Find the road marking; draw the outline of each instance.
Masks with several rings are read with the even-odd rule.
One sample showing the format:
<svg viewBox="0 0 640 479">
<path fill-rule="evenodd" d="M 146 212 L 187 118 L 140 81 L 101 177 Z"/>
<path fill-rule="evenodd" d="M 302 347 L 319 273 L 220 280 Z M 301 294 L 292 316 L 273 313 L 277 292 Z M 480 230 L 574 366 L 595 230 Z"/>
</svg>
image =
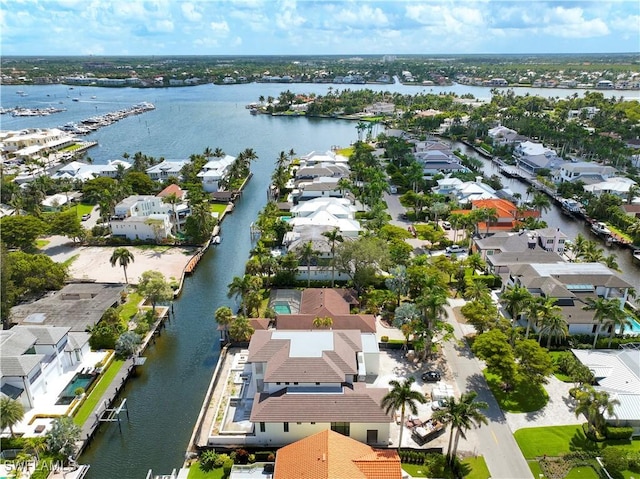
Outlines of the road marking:
<svg viewBox="0 0 640 479">
<path fill-rule="evenodd" d="M 499 445 L 499 443 L 498 439 L 493 430 L 490 430 L 491 433 L 497 445 L 498 443 Z"/>
</svg>

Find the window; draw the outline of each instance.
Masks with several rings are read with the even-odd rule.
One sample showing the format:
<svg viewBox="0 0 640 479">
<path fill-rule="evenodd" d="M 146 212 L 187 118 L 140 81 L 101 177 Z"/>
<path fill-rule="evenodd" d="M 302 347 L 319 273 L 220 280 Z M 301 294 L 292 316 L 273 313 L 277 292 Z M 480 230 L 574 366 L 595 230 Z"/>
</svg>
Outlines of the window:
<svg viewBox="0 0 640 479">
<path fill-rule="evenodd" d="M 378 430 L 373 429 L 375 430 L 367 430 L 367 444 L 376 444 L 378 441 Z"/>
<path fill-rule="evenodd" d="M 283 429 L 285 433 L 288 433 L 289 431 L 289 424 L 288 422 L 284 422 L 283 425 Z"/>
<path fill-rule="evenodd" d="M 260 432 L 263 433 L 264 433 L 266 429 L 265 426 L 265 422 L 260 422 L 259 424 Z"/>
<path fill-rule="evenodd" d="M 346 422 L 332 422 L 331 425 L 331 430 L 339 433 L 346 436 L 350 436 L 350 423 Z"/>
</svg>

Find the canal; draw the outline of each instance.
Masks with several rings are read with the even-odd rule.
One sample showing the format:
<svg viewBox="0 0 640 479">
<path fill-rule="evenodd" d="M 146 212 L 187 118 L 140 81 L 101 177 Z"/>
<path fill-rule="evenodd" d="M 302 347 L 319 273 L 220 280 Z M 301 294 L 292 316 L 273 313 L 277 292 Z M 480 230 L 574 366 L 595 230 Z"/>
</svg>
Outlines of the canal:
<svg viewBox="0 0 640 479">
<path fill-rule="evenodd" d="M 597 241 L 604 250 L 606 256 L 611 255 L 615 256 L 620 269 L 619 275 L 633 285 L 640 288 L 640 268 L 634 263 L 630 249 L 613 246 L 607 246 L 602 239 L 593 234 L 583 220 L 571 218 L 563 214 L 558 206 L 552 202 L 550 210 L 543 215 L 549 227 L 558 228 L 573 241 L 578 234 L 582 234 L 587 240 Z M 488 177 L 498 174 L 504 187 L 509 189 L 513 192 L 521 194 L 524 202 L 527 198 L 527 191 L 528 184 L 513 178 L 508 178 L 501 174 L 496 164 L 481 156 L 472 148 L 460 142 L 456 142 L 453 148 L 459 148 L 462 153 L 471 157 L 481 160 L 483 165 L 483 173 Z"/>
</svg>

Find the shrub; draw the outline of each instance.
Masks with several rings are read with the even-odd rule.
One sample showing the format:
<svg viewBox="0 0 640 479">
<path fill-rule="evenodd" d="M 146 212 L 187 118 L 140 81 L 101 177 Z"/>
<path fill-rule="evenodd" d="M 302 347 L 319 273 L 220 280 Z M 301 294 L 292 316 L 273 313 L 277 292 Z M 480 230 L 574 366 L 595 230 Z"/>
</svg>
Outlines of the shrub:
<svg viewBox="0 0 640 479">
<path fill-rule="evenodd" d="M 389 337 L 387 336 L 381 336 L 381 342 L 385 342 L 385 343 L 389 341 Z"/>
<path fill-rule="evenodd" d="M 630 439 L 633 433 L 633 427 L 619 427 L 607 426 L 605 433 L 605 437 L 608 439 L 619 439 L 626 440 Z"/>
<path fill-rule="evenodd" d="M 634 472 L 640 472 L 640 451 L 628 451 L 627 455 L 628 465 L 629 470 L 633 471 Z"/>
<path fill-rule="evenodd" d="M 218 468 L 223 467 L 223 466 L 226 462 L 231 460 L 230 456 L 226 454 L 217 454 L 217 456 L 215 460 L 214 461 L 213 466 L 214 468 Z"/>
<path fill-rule="evenodd" d="M 256 462 L 256 458 L 255 454 L 249 454 L 248 458 L 248 462 L 250 463 L 254 463 Z"/>
<path fill-rule="evenodd" d="M 259 462 L 264 462 L 269 460 L 268 458 L 269 456 L 273 456 L 273 452 L 271 451 L 257 451 L 255 454 L 255 460 Z"/>
<path fill-rule="evenodd" d="M 235 456 L 234 461 L 236 464 L 247 464 L 249 460 L 249 452 L 244 449 L 238 449 L 233 452 L 235 452 Z"/>
<path fill-rule="evenodd" d="M 229 458 L 223 465 L 223 472 L 226 478 L 227 477 L 229 476 L 234 464 L 234 462 L 230 459 Z"/>
<path fill-rule="evenodd" d="M 435 453 L 429 453 L 431 454 L 426 454 L 423 460 L 423 464 L 427 470 L 426 472 L 428 477 L 444 477 L 444 475 L 446 464 L 446 459 L 444 455 Z"/>
<path fill-rule="evenodd" d="M 629 462 L 627 459 L 627 455 L 625 450 L 621 448 L 615 447 L 606 447 L 602 452 L 602 461 L 605 468 L 611 473 L 615 473 L 620 472 L 626 470 L 629 466 Z"/>
<path fill-rule="evenodd" d="M 267 461 L 270 462 L 276 461 L 275 460 L 275 454 L 271 453 L 267 456 Z"/>
<path fill-rule="evenodd" d="M 207 450 L 202 453 L 200 457 L 200 467 L 203 471 L 207 472 L 214 468 L 215 463 L 218 458 L 218 454 L 213 450 Z"/>
</svg>

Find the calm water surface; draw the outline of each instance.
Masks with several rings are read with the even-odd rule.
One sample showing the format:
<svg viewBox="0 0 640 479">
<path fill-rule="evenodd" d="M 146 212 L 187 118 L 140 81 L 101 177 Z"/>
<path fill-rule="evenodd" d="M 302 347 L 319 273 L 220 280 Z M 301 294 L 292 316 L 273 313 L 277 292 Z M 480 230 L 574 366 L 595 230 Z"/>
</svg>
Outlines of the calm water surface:
<svg viewBox="0 0 640 479">
<path fill-rule="evenodd" d="M 194 275 L 186 280 L 183 294 L 174 304 L 175 316 L 145 354 L 148 358 L 139 375 L 129 382 L 122 396 L 127 398 L 130 420 L 124 422 L 121 434 L 116 425 L 104 426 L 80 461 L 91 464 L 88 479 L 143 478 L 151 467 L 157 473 L 167 473 L 182 464 L 185 450 L 219 354 L 219 345 L 213 317 L 216 307 L 234 304 L 226 297 L 227 285 L 234 276 L 242 274 L 250 248 L 249 226 L 265 203 L 267 185 L 279 152 L 293 149 L 299 154 L 328 150 L 332 145 L 347 146 L 357 138 L 355 123 L 346 121 L 312 120 L 301 118 L 274 118 L 260 115 L 251 116 L 245 108 L 246 104 L 257 101 L 260 95 L 277 97 L 281 91 L 326 93 L 329 85 L 304 85 L 250 84 L 227 86 L 202 85 L 197 87 L 165 89 L 113 89 L 57 85 L 24 87 L 3 86 L 0 92 L 3 107 L 23 106 L 32 108 L 50 106 L 68 108 L 65 112 L 44 117 L 1 117 L 1 129 L 14 129 L 58 126 L 131 106 L 142 101 L 154 102 L 156 110 L 137 116 L 130 117 L 87 136 L 88 140 L 98 140 L 99 146 L 90 150 L 89 155 L 98 164 L 140 151 L 148 155 L 170 159 L 185 158 L 208 147 L 221 148 L 228 154 L 236 155 L 245 148 L 253 148 L 259 158 L 252 167 L 254 175 L 234 212 L 223 224 L 220 245 L 209 250 Z M 459 86 L 429 89 L 391 85 L 366 87 L 381 91 L 473 93 L 476 97 L 489 99 L 489 89 Z M 516 92 L 562 97 L 571 95 L 575 91 L 521 89 Z M 551 226 L 559 226 L 571 236 L 573 231 L 555 209 L 548 221 Z M 640 283 L 636 269 L 620 260 L 626 276 Z M 29 96 L 22 97 L 16 94 L 16 90 L 24 90 Z M 508 184 L 515 191 L 520 191 L 517 185 Z M 609 96 L 616 92 L 602 92 Z"/>
</svg>

